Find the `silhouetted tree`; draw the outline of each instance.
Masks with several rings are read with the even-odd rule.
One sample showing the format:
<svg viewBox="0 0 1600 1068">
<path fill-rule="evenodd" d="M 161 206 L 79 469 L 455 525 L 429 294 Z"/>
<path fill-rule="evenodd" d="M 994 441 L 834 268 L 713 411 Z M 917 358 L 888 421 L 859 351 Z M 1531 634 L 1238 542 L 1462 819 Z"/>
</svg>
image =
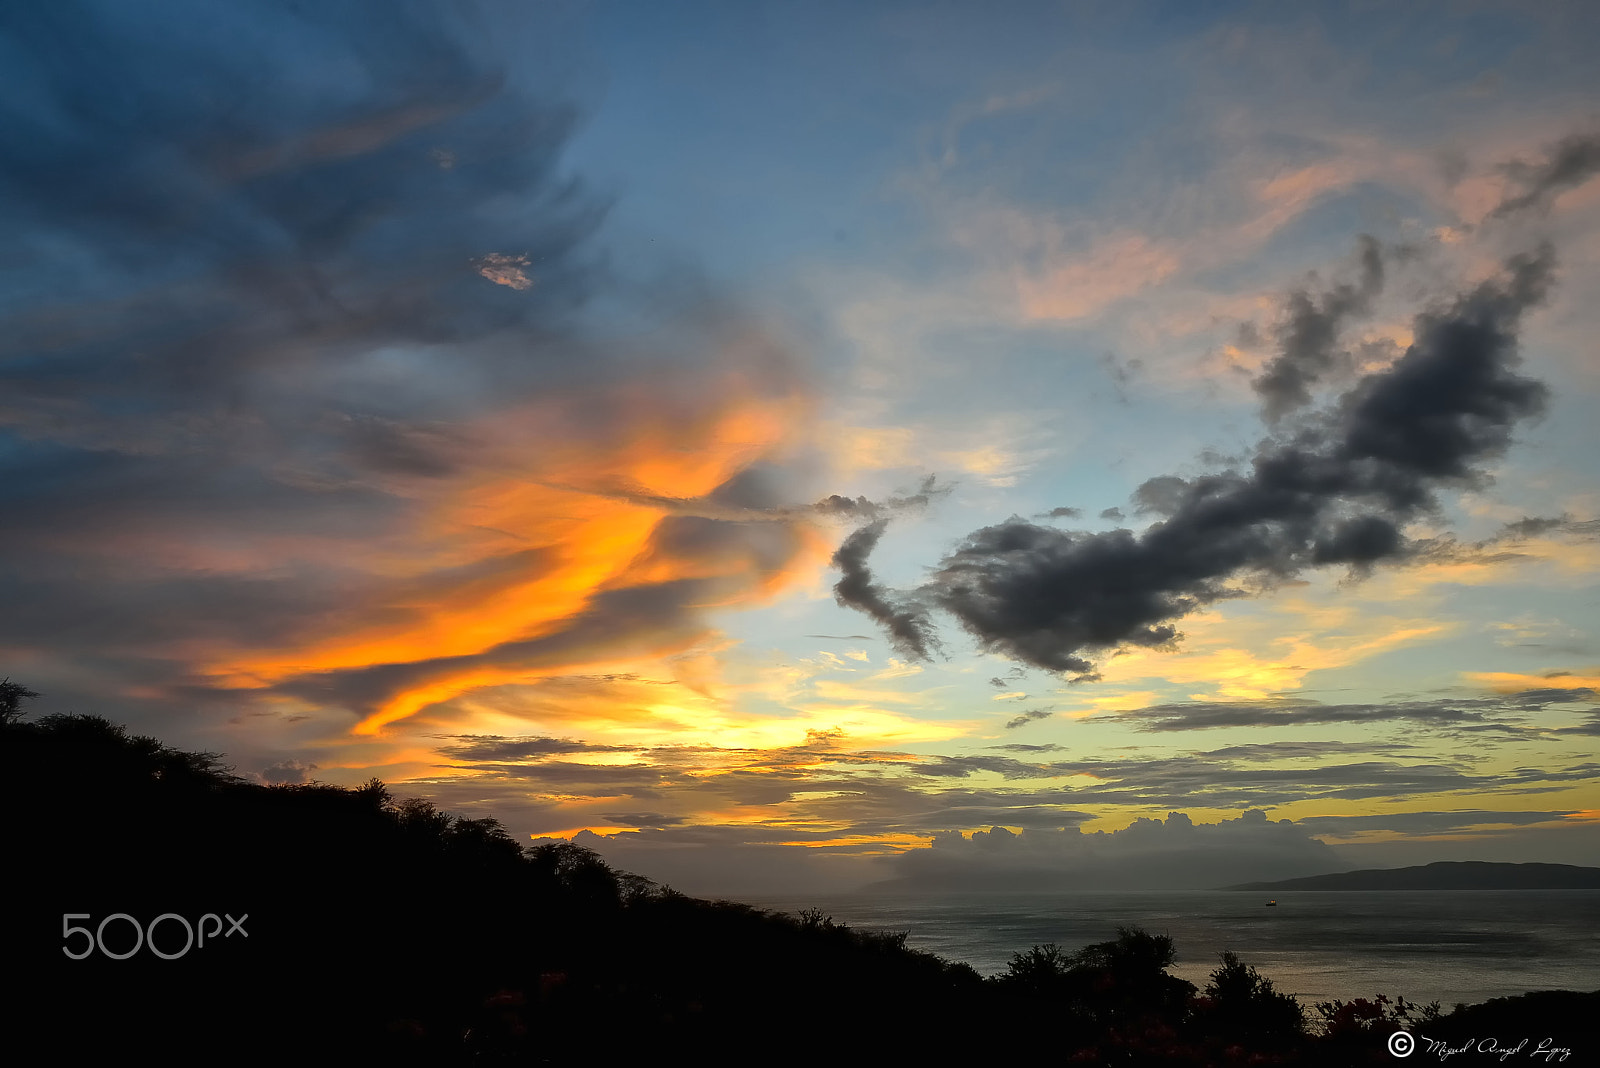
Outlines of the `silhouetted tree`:
<svg viewBox="0 0 1600 1068">
<path fill-rule="evenodd" d="M 572 842 L 558 842 L 529 847 L 525 852 L 528 861 L 540 880 L 559 887 L 580 901 L 590 905 L 615 906 L 621 903 L 622 890 L 615 874 L 594 851 Z"/>
<path fill-rule="evenodd" d="M 1037 995 L 1049 994 L 1059 990 L 1072 963 L 1072 956 L 1061 951 L 1054 943 L 1033 946 L 1028 952 L 1015 954 L 1008 963 L 1008 971 L 1001 978 L 1002 982 Z"/>
<path fill-rule="evenodd" d="M 0 725 L 7 725 L 17 722 L 22 714 L 22 701 L 38 698 L 42 695 L 19 684 L 12 682 L 8 677 L 0 681 Z"/>
<path fill-rule="evenodd" d="M 393 803 L 392 795 L 383 782 L 374 776 L 360 787 L 350 792 L 360 798 L 375 811 L 383 811 L 389 808 Z"/>
<path fill-rule="evenodd" d="M 1233 1037 L 1298 1035 L 1305 1031 L 1306 1022 L 1302 1007 L 1294 997 L 1276 991 L 1271 981 L 1261 976 L 1257 970 L 1244 964 L 1232 951 L 1221 954 L 1221 965 L 1210 974 L 1210 980 L 1204 991 L 1208 1024 L 1215 1032 Z"/>
<path fill-rule="evenodd" d="M 1165 971 L 1177 959 L 1173 940 L 1167 935 L 1152 935 L 1137 927 L 1117 927 L 1117 939 L 1087 946 L 1073 956 L 1066 976 L 1068 993 L 1088 1004 L 1096 1017 L 1107 1020 L 1150 1015 L 1168 1021 L 1181 1020 L 1197 988 Z"/>
<path fill-rule="evenodd" d="M 1170 936 L 1149 934 L 1139 927 L 1117 927 L 1117 939 L 1087 946 L 1073 956 L 1073 967 L 1112 972 L 1133 979 L 1143 979 L 1158 975 L 1174 963 L 1176 956 L 1175 946 Z"/>
</svg>

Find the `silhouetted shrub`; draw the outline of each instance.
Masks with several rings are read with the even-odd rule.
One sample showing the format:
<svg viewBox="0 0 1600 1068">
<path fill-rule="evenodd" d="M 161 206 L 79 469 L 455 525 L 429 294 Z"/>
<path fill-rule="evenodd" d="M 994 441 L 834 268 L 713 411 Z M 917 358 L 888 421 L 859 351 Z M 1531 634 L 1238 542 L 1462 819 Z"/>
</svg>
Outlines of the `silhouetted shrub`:
<svg viewBox="0 0 1600 1068">
<path fill-rule="evenodd" d="M 1212 1033 L 1238 1039 L 1295 1036 L 1306 1031 L 1305 1015 L 1299 1002 L 1293 997 L 1276 991 L 1272 982 L 1260 975 L 1255 968 L 1247 966 L 1232 952 L 1223 952 L 1219 967 L 1212 972 L 1199 1005 L 1202 1025 Z"/>
</svg>

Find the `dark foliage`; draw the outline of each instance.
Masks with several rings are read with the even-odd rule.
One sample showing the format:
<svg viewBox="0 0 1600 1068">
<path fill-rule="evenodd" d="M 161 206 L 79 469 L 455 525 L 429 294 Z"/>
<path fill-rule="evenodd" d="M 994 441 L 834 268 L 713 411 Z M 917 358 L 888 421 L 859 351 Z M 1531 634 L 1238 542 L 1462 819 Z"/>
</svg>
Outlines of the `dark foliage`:
<svg viewBox="0 0 1600 1068">
<path fill-rule="evenodd" d="M 631 1064 L 654 1059 L 702 1064 L 975 1063 L 1005 1052 L 1085 1065 L 1357 1064 L 1388 1058 L 1382 1042 L 1396 1027 L 1433 1027 L 1443 1037 L 1465 1028 L 1593 1017 L 1600 995 L 1544 994 L 1441 1013 L 1385 998 L 1319 1006 L 1325 1025 L 1313 1034 L 1294 999 L 1227 953 L 1203 995 L 1167 971 L 1176 957 L 1171 938 L 1122 927 L 1115 939 L 1068 953 L 1048 944 L 1014 956 L 1007 973 L 986 981 L 970 967 L 906 948 L 906 934 L 854 930 L 813 909 L 791 918 L 733 903 L 696 900 L 607 866 L 595 853 L 569 842 L 522 849 L 494 820 L 455 818 L 423 800 L 398 800 L 376 779 L 355 790 L 319 783 L 262 787 L 234 775 L 217 754 L 182 752 L 93 716 L 20 717 L 31 690 L 0 682 L 0 768 L 14 905 L 5 925 L 7 963 L 19 995 L 6 1002 L 7 1039 L 52 1063 L 91 1063 L 148 1052 L 166 1063 L 258 1063 L 285 1059 L 397 1064 Z M 137 948 L 132 926 L 118 912 L 147 925 L 158 916 L 241 918 L 242 934 L 198 925 L 209 941 L 184 953 L 181 921 L 168 919 L 152 937 L 169 960 L 142 948 L 118 961 L 98 951 L 78 960 L 86 935 L 64 937 L 66 924 L 99 929 L 103 947 L 116 955 Z"/>
<path fill-rule="evenodd" d="M 1294 997 L 1276 991 L 1272 982 L 1244 963 L 1232 951 L 1221 954 L 1221 965 L 1212 972 L 1202 1000 L 1197 1005 L 1201 1025 L 1210 1032 L 1233 1037 L 1248 1036 L 1258 1040 L 1258 1044 L 1277 1045 L 1276 1040 L 1301 1036 L 1308 1029 L 1301 1005 Z"/>
<path fill-rule="evenodd" d="M 28 699 L 37 698 L 40 694 L 12 681 L 8 677 L 0 681 L 0 724 L 10 724 L 18 721 L 22 713 L 22 702 Z"/>
<path fill-rule="evenodd" d="M 263 786 L 236 777 L 215 754 L 183 753 L 94 716 L 66 715 L 30 722 L 11 716 L 0 729 L 0 773 L 8 814 L 6 852 L 26 886 L 6 923 L 13 975 L 31 976 L 23 1018 L 65 1064 L 143 1048 L 183 1062 L 204 1052 L 233 1064 L 315 1049 L 317 1060 L 343 1054 L 363 1063 L 451 1063 L 511 1057 L 520 1063 L 612 1063 L 691 1049 L 696 1062 L 745 1062 L 781 1028 L 813 1029 L 830 1016 L 867 1028 L 853 1041 L 886 1057 L 943 1044 L 932 1035 L 876 1028 L 878 1020 L 954 1012 L 983 986 L 974 970 L 904 948 L 905 936 L 853 930 L 814 913 L 794 919 L 731 903 L 694 900 L 610 867 L 588 849 L 569 843 L 522 848 L 495 821 L 455 818 L 422 799 L 395 800 L 377 779 L 354 791 L 321 783 Z M 147 923 L 169 912 L 194 922 L 207 912 L 247 918 L 243 931 L 166 961 L 144 948 L 125 959 L 68 959 L 85 938 L 63 939 L 64 922 L 92 928 L 117 912 Z M 116 954 L 135 947 L 132 924 L 117 919 L 102 930 L 103 944 Z M 167 920 L 155 936 L 162 950 L 177 954 L 185 938 L 180 922 Z M 798 1044 L 760 1060 L 800 1059 Z"/>
</svg>

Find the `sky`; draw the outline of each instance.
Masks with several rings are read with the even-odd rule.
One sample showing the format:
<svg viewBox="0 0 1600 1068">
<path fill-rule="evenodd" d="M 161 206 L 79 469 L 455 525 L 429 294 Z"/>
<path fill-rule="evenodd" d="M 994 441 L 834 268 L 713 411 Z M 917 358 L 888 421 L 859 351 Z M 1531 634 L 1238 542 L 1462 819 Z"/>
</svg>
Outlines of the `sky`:
<svg viewBox="0 0 1600 1068">
<path fill-rule="evenodd" d="M 383 781 L 466 817 L 494 816 L 523 841 L 571 838 L 623 867 L 694 894 L 864 886 L 1194 885 L 1456 859 L 1600 863 L 1600 429 L 1591 415 L 1600 396 L 1600 9 L 1582 3 L 1087 3 L 161 2 L 60 2 L 0 16 L 0 614 L 0 673 L 41 693 L 32 711 L 97 713 L 270 783 Z"/>
</svg>

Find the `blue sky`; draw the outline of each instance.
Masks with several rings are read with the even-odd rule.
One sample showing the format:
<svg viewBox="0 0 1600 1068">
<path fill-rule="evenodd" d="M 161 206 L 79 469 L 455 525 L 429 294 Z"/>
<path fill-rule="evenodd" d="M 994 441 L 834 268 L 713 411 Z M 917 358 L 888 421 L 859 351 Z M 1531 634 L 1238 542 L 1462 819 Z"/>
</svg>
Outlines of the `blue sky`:
<svg viewBox="0 0 1600 1068">
<path fill-rule="evenodd" d="M 10 16 L 0 35 L 8 55 L 0 211 L 21 237 L 0 267 L 0 366 L 9 621 L 0 635 L 0 670 L 44 693 L 39 711 L 98 711 L 176 744 L 215 749 L 267 781 L 384 779 L 530 837 L 577 835 L 634 869 L 700 891 L 890 878 L 933 848 L 952 864 L 1073 870 L 1096 842 L 1178 850 L 1190 833 L 1255 842 L 1264 868 L 1328 864 L 1313 836 L 1351 864 L 1473 858 L 1583 862 L 1597 856 L 1595 391 L 1600 128 L 1592 55 L 1600 18 L 1582 5 L 1467 4 L 592 4 L 246 6 L 81 4 Z M 1215 538 L 1203 486 L 1244 507 L 1264 490 L 1261 463 L 1345 463 L 1296 490 L 1303 530 L 1277 512 Z M 1481 381 L 1450 370 L 1470 321 L 1494 335 Z M 1115 549 L 1139 564 L 1115 582 L 1085 563 Z M 897 644 L 881 624 L 897 620 L 930 640 Z M 866 528 L 870 552 L 834 554 Z"/>
</svg>

